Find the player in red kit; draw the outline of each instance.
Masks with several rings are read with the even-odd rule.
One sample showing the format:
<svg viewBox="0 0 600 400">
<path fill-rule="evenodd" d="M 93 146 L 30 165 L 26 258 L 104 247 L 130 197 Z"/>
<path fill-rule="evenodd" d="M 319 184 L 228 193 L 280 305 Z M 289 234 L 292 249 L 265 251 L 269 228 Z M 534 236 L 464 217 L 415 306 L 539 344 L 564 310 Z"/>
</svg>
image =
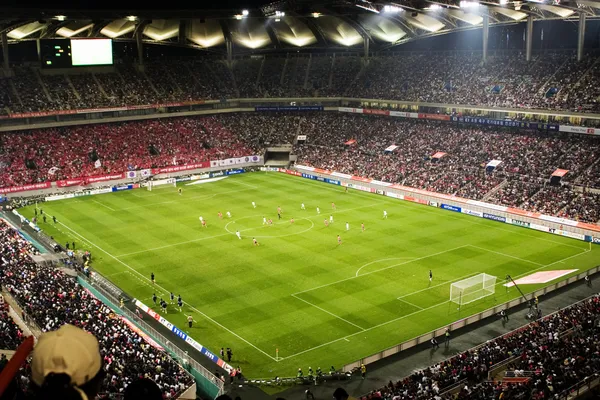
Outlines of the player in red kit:
<svg viewBox="0 0 600 400">
<path fill-rule="evenodd" d="M 329 222 L 326 218 L 324 221 L 325 226 L 328 227 L 329 223 Z"/>
<path fill-rule="evenodd" d="M 202 225 L 203 227 L 207 227 L 206 220 L 202 220 Z"/>
<path fill-rule="evenodd" d="M 341 245 L 342 244 L 342 240 L 339 234 L 337 237 L 338 245 Z"/>
<path fill-rule="evenodd" d="M 218 216 L 221 220 L 223 217 L 223 216 L 221 212 L 218 212 Z"/>
<path fill-rule="evenodd" d="M 258 241 L 254 238 L 253 239 L 253 245 L 255 246 L 259 246 L 259 245 Z"/>
<path fill-rule="evenodd" d="M 334 202 L 331 203 L 332 209 L 334 209 L 335 211 L 336 207 L 336 206 Z"/>
<path fill-rule="evenodd" d="M 361 223 L 361 229 L 364 233 L 365 230 L 365 226 L 364 223 Z"/>
<path fill-rule="evenodd" d="M 291 218 L 290 223 L 293 224 L 294 222 L 294 218 Z"/>
</svg>

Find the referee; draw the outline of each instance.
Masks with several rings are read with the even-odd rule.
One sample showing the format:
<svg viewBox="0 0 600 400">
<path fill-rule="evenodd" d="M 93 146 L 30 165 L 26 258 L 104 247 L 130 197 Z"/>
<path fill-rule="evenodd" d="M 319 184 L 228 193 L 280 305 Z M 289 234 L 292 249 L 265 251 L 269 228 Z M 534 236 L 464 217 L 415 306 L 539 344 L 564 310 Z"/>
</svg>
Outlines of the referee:
<svg viewBox="0 0 600 400">
<path fill-rule="evenodd" d="M 192 328 L 193 320 L 192 314 L 191 316 L 190 314 L 187 318 L 188 323 L 188 327 L 191 328 Z"/>
</svg>

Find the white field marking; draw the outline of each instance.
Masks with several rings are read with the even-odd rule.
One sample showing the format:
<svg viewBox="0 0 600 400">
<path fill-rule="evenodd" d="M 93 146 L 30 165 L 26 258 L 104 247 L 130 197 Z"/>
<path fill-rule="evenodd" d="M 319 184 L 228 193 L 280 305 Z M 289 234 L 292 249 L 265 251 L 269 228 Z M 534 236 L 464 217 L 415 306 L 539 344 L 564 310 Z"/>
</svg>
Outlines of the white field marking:
<svg viewBox="0 0 600 400">
<path fill-rule="evenodd" d="M 406 318 L 424 311 L 427 311 L 434 308 L 445 304 L 450 302 L 450 300 L 442 302 L 404 316 L 367 328 L 363 331 L 355 333 L 321 344 L 286 357 L 288 359 L 296 356 L 301 355 L 316 349 L 335 343 L 342 340 L 347 340 L 347 338 L 352 337 L 358 334 L 366 332 L 397 321 Z M 539 267 L 535 269 L 516 276 L 515 278 L 519 278 L 530 274 L 539 270 L 581 255 L 589 252 L 592 250 L 584 250 L 584 251 L 543 266 Z M 501 281 L 494 286 L 502 285 Z"/>
<path fill-rule="evenodd" d="M 114 209 L 113 208 L 106 205 L 94 199 L 92 199 L 92 202 L 96 203 L 114 212 L 114 211 L 118 211 Z"/>
<path fill-rule="evenodd" d="M 446 285 L 452 282 L 453 281 L 446 281 L 444 282 L 433 286 L 429 286 L 426 288 L 415 291 L 405 295 L 400 296 L 396 299 L 400 300 L 407 297 L 438 287 Z M 474 276 L 480 274 L 477 272 L 473 273 L 471 273 L 458 278 L 456 278 L 455 282 L 458 281 Z"/>
<path fill-rule="evenodd" d="M 415 304 L 407 301 L 400 298 L 397 299 L 402 302 L 403 302 L 412 306 L 419 309 L 419 310 L 423 310 L 423 308 L 419 306 L 418 306 Z"/>
<path fill-rule="evenodd" d="M 492 253 L 500 255 L 511 258 L 525 262 L 540 266 L 544 265 L 543 264 L 528 260 L 518 257 L 514 256 L 504 253 L 491 250 L 487 249 L 477 246 L 473 245 L 469 245 L 469 247 L 477 248 L 478 249 Z"/>
<path fill-rule="evenodd" d="M 138 280 L 142 284 L 147 286 L 151 288 L 158 296 L 159 297 L 166 296 L 166 294 L 160 293 L 162 292 L 156 290 L 156 285 L 146 281 L 147 280 L 142 279 L 137 275 L 135 275 L 128 270 L 127 270 L 123 272 L 130 274 L 132 278 Z"/>
<path fill-rule="evenodd" d="M 131 210 L 129 209 L 143 208 L 157 205 L 174 203 L 181 202 L 193 201 L 217 196 L 232 193 L 238 193 L 241 191 L 254 190 L 249 188 L 247 189 L 241 189 L 228 191 L 206 195 L 202 195 L 182 198 L 178 196 L 178 200 L 174 200 L 144 204 L 142 205 L 121 208 L 116 211 Z"/>
<path fill-rule="evenodd" d="M 346 338 L 343 339 L 349 342 L 350 340 Z"/>
<path fill-rule="evenodd" d="M 233 232 L 231 232 L 226 229 L 227 233 L 205 237 L 161 246 L 154 248 L 141 250 L 139 251 L 118 255 L 117 257 L 122 257 L 154 251 L 177 246 L 185 244 L 197 242 L 229 235 L 236 234 Z M 379 204 L 380 203 L 375 203 L 370 205 L 337 211 L 339 213 L 350 211 L 363 208 L 371 207 Z M 241 230 L 240 233 L 245 231 L 264 228 L 268 227 L 266 224 L 261 226 L 253 227 Z M 301 218 L 309 220 L 314 217 L 319 216 L 317 215 L 315 216 Z M 228 222 L 227 227 L 230 223 L 235 222 L 235 220 Z M 278 222 L 274 224 L 282 224 L 285 222 Z M 262 237 L 274 237 L 272 236 L 259 236 Z M 307 231 L 313 228 L 311 227 Z M 276 237 L 282 237 L 281 235 Z M 255 216 L 259 216 L 258 214 Z"/>
<path fill-rule="evenodd" d="M 253 185 L 243 182 L 239 182 L 235 179 L 232 179 L 227 182 L 230 182 L 238 184 L 249 187 L 250 188 L 254 189 L 258 189 L 259 187 L 255 185 Z"/>
<path fill-rule="evenodd" d="M 365 276 L 392 268 L 410 263 L 442 254 L 463 248 L 469 245 L 463 245 L 450 249 L 417 258 L 412 259 L 412 260 L 399 263 L 389 266 L 368 272 L 359 276 L 354 276 L 318 286 L 305 290 L 297 292 L 292 294 L 292 296 L 322 288 L 327 287 L 339 283 Z"/>
<path fill-rule="evenodd" d="M 447 212 L 446 218 L 450 218 L 460 220 L 473 225 L 484 225 L 489 228 L 510 232 L 515 235 L 523 236 L 564 246 L 582 249 L 581 247 L 565 243 L 527 234 L 509 229 L 503 228 L 497 224 L 499 226 L 489 225 L 482 222 L 477 222 L 468 218 L 462 218 L 462 216 L 457 216 Z M 391 198 L 384 196 L 386 199 L 385 203 L 392 204 L 396 204 L 402 207 L 408 207 L 409 203 L 402 201 L 397 201 L 398 199 Z M 429 209 L 428 207 L 424 207 L 418 212 L 424 212 L 437 214 L 437 211 Z M 302 179 L 297 181 L 300 183 L 316 186 L 313 181 L 309 181 Z M 322 188 L 336 191 L 338 190 L 330 185 L 323 185 Z M 288 177 L 285 175 L 278 174 L 274 175 L 283 178 Z M 359 191 L 356 193 L 365 194 L 366 192 Z"/>
<path fill-rule="evenodd" d="M 397 260 L 401 259 L 410 260 L 414 259 L 414 257 L 393 257 L 391 258 L 386 258 L 373 261 L 366 264 L 360 267 L 356 272 L 355 276 L 358 277 L 359 275 L 360 270 L 361 270 L 366 267 L 375 263 L 392 260 Z"/>
<path fill-rule="evenodd" d="M 210 321 L 214 324 L 226 331 L 263 354 L 272 360 L 277 361 L 274 357 L 270 355 L 245 339 L 228 328 L 227 328 L 204 313 L 192 306 L 188 305 L 189 308 L 195 311 L 206 319 Z M 113 255 L 92 242 L 87 239 L 63 223 L 59 221 L 59 223 L 74 234 L 87 241 L 94 247 L 101 251 L 121 264 L 143 279 L 149 281 L 149 279 L 145 277 L 135 269 Z M 161 289 L 166 292 L 169 292 L 158 284 L 152 285 Z"/>
<path fill-rule="evenodd" d="M 338 319 L 347 323 L 348 324 L 352 325 L 357 328 L 361 329 L 363 331 L 366 329 L 362 327 L 343 318 L 320 307 L 314 304 L 295 295 L 291 295 L 295 298 L 306 303 L 307 304 L 320 310 Z"/>
</svg>

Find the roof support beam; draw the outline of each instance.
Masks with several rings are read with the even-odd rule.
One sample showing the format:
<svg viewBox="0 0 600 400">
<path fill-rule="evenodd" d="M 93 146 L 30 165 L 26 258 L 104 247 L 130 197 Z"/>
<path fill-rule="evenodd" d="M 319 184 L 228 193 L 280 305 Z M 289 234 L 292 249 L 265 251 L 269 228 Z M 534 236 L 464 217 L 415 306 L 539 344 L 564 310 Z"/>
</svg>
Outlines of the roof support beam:
<svg viewBox="0 0 600 400">
<path fill-rule="evenodd" d="M 586 25 L 586 14 L 582 12 L 579 15 L 578 33 L 577 54 L 577 61 L 581 61 L 583 57 L 584 45 Z"/>
<path fill-rule="evenodd" d="M 9 70 L 9 56 L 8 45 L 7 32 L 5 31 L 0 34 L 1 35 L 1 39 L 3 55 L 3 65 L 5 72 Z"/>
<path fill-rule="evenodd" d="M 529 62 L 531 61 L 532 51 L 533 28 L 533 15 L 529 14 L 527 18 L 526 33 L 526 61 Z"/>
<path fill-rule="evenodd" d="M 482 16 L 483 20 L 483 25 L 482 29 L 483 37 L 483 62 L 486 63 L 487 61 L 488 53 L 489 31 L 489 15 L 486 13 Z"/>
</svg>

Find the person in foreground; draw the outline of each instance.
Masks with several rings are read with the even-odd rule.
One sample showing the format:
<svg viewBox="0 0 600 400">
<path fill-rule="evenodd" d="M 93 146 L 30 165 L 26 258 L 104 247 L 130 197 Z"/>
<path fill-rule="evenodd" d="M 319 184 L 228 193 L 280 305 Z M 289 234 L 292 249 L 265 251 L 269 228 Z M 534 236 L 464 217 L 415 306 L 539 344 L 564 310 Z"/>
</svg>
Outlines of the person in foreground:
<svg viewBox="0 0 600 400">
<path fill-rule="evenodd" d="M 31 388 L 35 399 L 46 400 L 93 400 L 98 393 L 105 375 L 98 341 L 94 336 L 75 326 L 67 324 L 54 331 L 47 332 L 41 335 L 37 345 L 34 349 L 31 366 L 32 382 Z"/>
</svg>

